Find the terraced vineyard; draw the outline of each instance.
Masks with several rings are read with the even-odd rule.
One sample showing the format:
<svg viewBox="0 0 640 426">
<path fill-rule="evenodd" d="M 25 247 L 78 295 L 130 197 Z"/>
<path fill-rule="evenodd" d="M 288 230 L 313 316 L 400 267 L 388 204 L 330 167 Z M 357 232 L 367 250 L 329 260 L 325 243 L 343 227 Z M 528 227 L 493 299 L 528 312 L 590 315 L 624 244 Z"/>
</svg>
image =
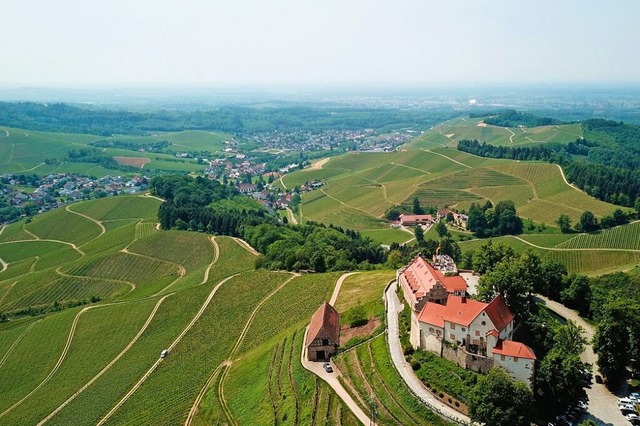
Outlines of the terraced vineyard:
<svg viewBox="0 0 640 426">
<path fill-rule="evenodd" d="M 279 272 L 253 271 L 255 256 L 232 238 L 185 232 L 157 230 L 149 208 L 159 200 L 141 197 L 118 197 L 73 205 L 69 209 L 44 214 L 29 224 L 17 223 L 5 229 L 0 245 L 0 256 L 8 265 L 0 274 L 0 312 L 9 314 L 9 321 L 0 324 L 0 424 L 179 424 L 193 411 L 193 423 L 222 421 L 237 424 L 270 424 L 276 417 L 283 422 L 359 424 L 330 388 L 303 369 L 299 361 L 304 326 L 317 306 L 328 298 L 339 274 L 315 274 L 300 276 Z M 254 403 L 269 410 L 275 417 L 257 423 L 251 407 Z M 261 376 L 255 383 L 270 389 L 268 394 L 251 394 L 252 388 L 245 386 L 257 373 Z M 61 225 L 54 238 L 43 238 L 46 224 L 58 220 Z M 273 365 L 272 370 L 254 371 L 255 365 Z M 170 349 L 167 358 L 158 358 L 163 349 Z M 75 220 L 83 225 L 72 229 Z M 65 239 L 67 232 L 75 243 Z"/>
<path fill-rule="evenodd" d="M 622 249 L 635 250 L 640 251 L 640 220 L 624 226 L 620 226 L 595 233 L 587 234 L 580 234 L 556 246 L 562 248 L 574 249 L 593 248 Z"/>
</svg>

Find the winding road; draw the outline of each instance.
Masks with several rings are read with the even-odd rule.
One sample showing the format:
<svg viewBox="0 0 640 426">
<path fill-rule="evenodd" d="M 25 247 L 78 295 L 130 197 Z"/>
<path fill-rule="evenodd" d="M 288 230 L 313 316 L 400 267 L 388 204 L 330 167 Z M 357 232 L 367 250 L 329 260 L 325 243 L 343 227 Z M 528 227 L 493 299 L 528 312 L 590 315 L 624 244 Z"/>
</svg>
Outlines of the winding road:
<svg viewBox="0 0 640 426">
<path fill-rule="evenodd" d="M 396 290 L 397 283 L 395 280 L 387 289 L 385 293 L 386 307 L 387 305 L 388 342 L 392 360 L 397 370 L 411 390 L 413 394 L 419 398 L 433 411 L 443 416 L 448 419 L 460 424 L 470 424 L 470 418 L 460 413 L 438 400 L 424 385 L 415 375 L 411 367 L 406 361 L 401 347 L 399 335 L 398 314 L 400 310 L 400 302 L 397 297 Z"/>
<path fill-rule="evenodd" d="M 594 420 L 599 425 L 628 425 L 628 422 L 617 408 L 617 396 L 613 394 L 602 384 L 598 384 L 593 380 L 592 388 L 586 388 L 589 401 L 589 406 L 586 418 Z M 543 301 L 546 307 L 560 316 L 566 319 L 570 319 L 585 330 L 584 334 L 589 342 L 584 351 L 580 357 L 583 362 L 587 362 L 593 364 L 593 375 L 600 374 L 596 363 L 597 357 L 593 351 L 591 342 L 595 333 L 595 328 L 584 320 L 577 312 L 572 310 L 557 302 L 551 300 L 543 296 L 537 295 L 535 297 Z M 626 394 L 619 396 L 626 396 Z"/>
<path fill-rule="evenodd" d="M 298 222 L 292 210 L 288 207 L 286 209 L 289 222 L 290 223 L 294 225 L 298 225 Z"/>
</svg>

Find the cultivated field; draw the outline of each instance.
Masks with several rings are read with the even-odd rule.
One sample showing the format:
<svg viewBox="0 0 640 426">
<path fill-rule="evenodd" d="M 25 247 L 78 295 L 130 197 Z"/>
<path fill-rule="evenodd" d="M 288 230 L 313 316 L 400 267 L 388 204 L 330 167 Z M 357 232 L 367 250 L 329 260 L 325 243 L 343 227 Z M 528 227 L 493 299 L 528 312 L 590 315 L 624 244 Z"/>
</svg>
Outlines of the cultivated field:
<svg viewBox="0 0 640 426">
<path fill-rule="evenodd" d="M 232 238 L 156 229 L 153 210 L 160 202 L 147 196 L 111 198 L 74 204 L 65 209 L 43 214 L 30 223 L 15 223 L 5 230 L 0 245 L 0 257 L 9 265 L 0 275 L 0 313 L 8 313 L 10 321 L 0 324 L 0 424 L 179 424 L 190 418 L 190 424 L 225 422 L 236 424 L 271 424 L 275 418 L 284 423 L 313 424 L 359 424 L 331 389 L 301 367 L 299 360 L 304 328 L 314 310 L 329 297 L 340 273 L 297 276 L 289 273 L 252 270 L 256 257 Z M 268 410 L 256 419 L 253 406 Z M 54 233 L 44 224 L 59 223 Z M 167 358 L 158 358 L 164 348 L 170 350 Z M 265 391 L 256 394 L 248 382 Z"/>
</svg>

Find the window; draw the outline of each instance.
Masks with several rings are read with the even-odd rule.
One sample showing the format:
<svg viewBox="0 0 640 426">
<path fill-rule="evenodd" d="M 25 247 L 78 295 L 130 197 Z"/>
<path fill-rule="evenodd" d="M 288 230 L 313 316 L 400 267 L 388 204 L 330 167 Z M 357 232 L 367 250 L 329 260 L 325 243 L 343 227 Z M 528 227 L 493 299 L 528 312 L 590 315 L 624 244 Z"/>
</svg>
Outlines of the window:
<svg viewBox="0 0 640 426">
<path fill-rule="evenodd" d="M 322 345 L 325 346 L 329 345 L 329 339 L 322 339 Z"/>
<path fill-rule="evenodd" d="M 433 333 L 434 331 L 433 327 L 430 327 L 429 330 L 430 333 Z"/>
<path fill-rule="evenodd" d="M 505 356 L 503 355 L 500 356 L 501 361 L 505 361 Z"/>
<path fill-rule="evenodd" d="M 478 330 L 476 330 L 475 333 L 476 336 L 480 336 L 480 331 Z"/>
<path fill-rule="evenodd" d="M 482 321 L 481 324 L 482 326 L 486 326 L 486 322 L 484 321 Z"/>
<path fill-rule="evenodd" d="M 516 362 L 518 362 L 518 357 L 513 357 L 513 361 Z"/>
<path fill-rule="evenodd" d="M 455 324 L 453 323 L 452 322 L 450 328 L 453 330 L 455 330 Z"/>
<path fill-rule="evenodd" d="M 477 339 L 473 339 L 472 344 L 473 342 L 473 345 L 477 346 L 479 345 L 479 341 Z"/>
<path fill-rule="evenodd" d="M 465 327 L 462 327 L 461 329 L 464 333 L 466 331 Z"/>
<path fill-rule="evenodd" d="M 450 335 L 450 339 L 453 341 L 455 341 L 455 336 L 452 332 Z"/>
</svg>

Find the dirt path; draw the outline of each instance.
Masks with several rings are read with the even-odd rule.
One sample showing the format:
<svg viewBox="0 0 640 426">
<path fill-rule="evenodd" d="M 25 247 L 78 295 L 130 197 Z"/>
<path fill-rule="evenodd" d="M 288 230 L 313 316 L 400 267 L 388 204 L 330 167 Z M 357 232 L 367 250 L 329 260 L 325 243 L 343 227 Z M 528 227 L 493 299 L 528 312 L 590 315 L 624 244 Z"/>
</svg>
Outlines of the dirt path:
<svg viewBox="0 0 640 426">
<path fill-rule="evenodd" d="M 159 197 L 152 195 L 148 193 L 145 194 L 140 196 L 140 197 L 151 198 L 158 200 L 162 202 L 165 202 L 165 200 Z"/>
<path fill-rule="evenodd" d="M 236 237 L 232 237 L 239 245 L 252 254 L 256 256 L 260 256 L 261 254 L 247 243 L 247 242 L 241 239 Z"/>
<path fill-rule="evenodd" d="M 165 299 L 173 294 L 173 293 L 163 297 L 158 301 L 144 324 L 140 330 L 123 350 L 106 366 L 97 374 L 64 402 L 53 411 L 46 417 L 37 424 L 39 426 L 47 422 L 85 390 L 101 377 L 105 373 L 121 358 L 125 355 L 128 351 L 137 341 L 148 327 L 162 303 Z"/>
<path fill-rule="evenodd" d="M 510 129 L 506 127 L 503 128 L 511 134 L 509 138 L 510 142 L 510 143 L 514 143 L 514 142 L 513 138 L 515 137 L 515 133 Z"/>
<path fill-rule="evenodd" d="M 106 229 L 101 222 L 91 217 L 78 212 L 74 211 L 70 209 L 70 205 L 65 206 L 65 210 L 73 214 L 75 214 L 91 221 L 100 227 L 101 231 L 100 235 L 99 235 L 91 240 L 99 237 L 105 233 L 106 233 Z"/>
<path fill-rule="evenodd" d="M 571 183 L 569 183 L 567 179 L 561 166 L 559 165 L 556 166 L 559 168 L 562 177 L 565 183 L 572 188 L 581 193 L 585 194 L 587 193 L 578 188 Z"/>
<path fill-rule="evenodd" d="M 279 179 L 281 184 L 285 190 L 289 190 L 288 189 L 283 180 L 284 175 L 283 177 L 282 175 Z"/>
<path fill-rule="evenodd" d="M 221 286 L 228 281 L 241 274 L 235 274 L 220 281 L 213 289 L 199 310 L 190 322 L 176 338 L 167 349 L 170 353 L 173 349 L 200 318 L 210 303 L 213 297 Z M 158 358 L 155 362 L 140 379 L 123 397 L 97 424 L 99 426 L 104 424 L 137 390 L 155 370 L 164 358 Z"/>
<path fill-rule="evenodd" d="M 3 268 L 0 271 L 1 272 L 3 272 L 8 269 L 9 263 L 5 262 L 4 260 L 0 258 L 0 266 Z"/>
<path fill-rule="evenodd" d="M 232 359 L 238 349 L 242 343 L 257 313 L 263 304 L 286 285 L 294 279 L 301 275 L 298 273 L 290 273 L 293 275 L 268 295 L 254 308 L 234 346 L 231 350 L 226 360 L 218 366 L 210 376 L 204 386 L 200 391 L 190 411 L 184 426 L 190 426 L 194 418 L 197 413 L 198 407 L 208 388 L 213 379 L 218 372 L 220 368 L 223 368 L 222 375 L 219 385 L 219 392 L 220 402 L 227 418 L 232 424 L 238 424 L 224 397 L 224 380 L 233 362 Z"/>
<path fill-rule="evenodd" d="M 3 137 L 8 137 L 6 138 L 10 137 L 10 134 L 8 130 L 4 129 L 0 129 L 1 131 L 5 132 L 5 136 Z"/>
<path fill-rule="evenodd" d="M 309 326 L 307 327 L 304 334 L 300 361 L 304 368 L 317 376 L 321 379 L 325 381 L 345 404 L 347 407 L 363 425 L 370 425 L 374 424 L 369 417 L 357 404 L 344 387 L 342 383 L 339 379 L 342 375 L 336 366 L 332 365 L 334 373 L 328 373 L 322 368 L 323 363 L 319 362 L 307 361 L 307 352 L 306 343 Z"/>
<path fill-rule="evenodd" d="M 298 222 L 292 210 L 288 207 L 286 209 L 289 222 L 294 225 L 298 225 Z"/>
<path fill-rule="evenodd" d="M 85 256 L 85 253 L 78 247 L 74 244 L 69 242 L 59 240 L 47 239 L 42 239 L 26 230 L 24 231 L 28 233 L 34 237 L 34 240 L 27 240 L 9 241 L 0 243 L 0 245 L 17 244 L 21 243 L 25 243 L 37 241 L 50 242 L 54 242 L 70 246 L 82 256 Z"/>
<path fill-rule="evenodd" d="M 430 149 L 423 149 L 423 151 L 429 152 L 433 154 L 441 156 L 455 163 L 468 168 L 472 168 L 472 167 L 454 159 L 443 154 L 429 150 Z"/>
<path fill-rule="evenodd" d="M 1 228 L 0 226 L 0 237 L 4 231 L 7 227 L 9 225 L 4 224 L 4 226 L 3 224 Z"/>
<path fill-rule="evenodd" d="M 367 211 L 350 205 L 327 193 L 324 189 L 320 189 L 320 191 L 328 197 L 334 200 L 348 208 L 350 208 L 361 212 L 366 214 L 371 217 L 373 217 L 377 219 L 380 219 Z"/>
<path fill-rule="evenodd" d="M 606 251 L 627 252 L 638 253 L 640 250 L 630 249 L 608 248 L 566 248 L 548 247 L 540 246 L 525 240 L 520 237 L 516 236 L 509 236 L 516 239 L 533 247 L 540 249 L 552 251 Z"/>
<path fill-rule="evenodd" d="M 30 392 L 10 407 L 0 414 L 0 418 L 2 417 L 20 405 L 46 384 L 58 370 L 65 359 L 71 345 L 78 321 L 83 314 L 89 310 L 98 306 L 91 306 L 84 308 L 75 316 L 64 348 L 56 364 L 46 377 Z M 109 305 L 98 305 L 102 307 Z"/>
<path fill-rule="evenodd" d="M 414 167 L 399 163 L 393 162 L 392 162 L 389 164 L 402 167 L 418 171 L 422 173 L 429 174 L 431 174 L 431 172 L 427 171 Z"/>
<path fill-rule="evenodd" d="M 6 297 L 11 291 L 17 283 L 19 281 L 16 281 L 10 285 L 7 289 L 6 291 L 0 299 L 0 305 Z"/>
<path fill-rule="evenodd" d="M 96 277 L 92 276 L 88 276 L 72 275 L 62 272 L 61 269 L 64 266 L 60 266 L 54 271 L 59 275 L 63 277 L 77 278 L 82 279 L 112 282 L 127 285 L 131 287 L 130 292 L 136 289 L 136 285 L 134 283 L 127 281 L 108 278 Z"/>
<path fill-rule="evenodd" d="M 14 349 L 27 333 L 31 328 L 41 320 L 36 320 L 26 328 L 20 336 L 18 336 L 18 337 L 7 351 L 3 357 L 0 361 L 0 369 L 2 366 L 6 361 Z"/>
<path fill-rule="evenodd" d="M 329 304 L 335 307 L 335 303 L 339 294 L 341 287 L 346 278 L 352 275 L 360 273 L 358 272 L 348 272 L 350 273 L 346 273 L 339 277 L 334 288 L 334 290 L 330 299 Z"/>
<path fill-rule="evenodd" d="M 586 388 L 587 395 L 589 400 L 588 417 L 593 420 L 599 425 L 618 425 L 629 424 L 619 410 L 612 408 L 617 406 L 617 396 L 608 391 L 605 385 L 595 383 L 594 379 L 591 388 Z M 588 343 L 580 357 L 583 362 L 587 362 L 593 364 L 593 375 L 600 374 L 596 363 L 597 359 L 592 347 L 591 342 L 595 332 L 595 327 L 588 323 L 574 311 L 557 302 L 550 300 L 544 296 L 536 295 L 535 297 L 544 301 L 545 306 L 557 314 L 565 318 L 573 321 L 585 330 L 584 336 L 588 339 Z M 626 396 L 626 393 L 619 396 Z"/>
<path fill-rule="evenodd" d="M 330 160 L 330 157 L 328 157 L 315 162 L 309 167 L 305 170 L 313 171 L 314 170 L 321 170 L 326 163 Z"/>
<path fill-rule="evenodd" d="M 210 239 L 214 249 L 214 253 L 212 261 L 208 266 L 205 272 L 203 280 L 200 284 L 204 284 L 208 281 L 209 277 L 209 274 L 211 269 L 218 260 L 219 258 L 219 254 L 220 250 L 214 236 L 213 235 Z"/>
</svg>

